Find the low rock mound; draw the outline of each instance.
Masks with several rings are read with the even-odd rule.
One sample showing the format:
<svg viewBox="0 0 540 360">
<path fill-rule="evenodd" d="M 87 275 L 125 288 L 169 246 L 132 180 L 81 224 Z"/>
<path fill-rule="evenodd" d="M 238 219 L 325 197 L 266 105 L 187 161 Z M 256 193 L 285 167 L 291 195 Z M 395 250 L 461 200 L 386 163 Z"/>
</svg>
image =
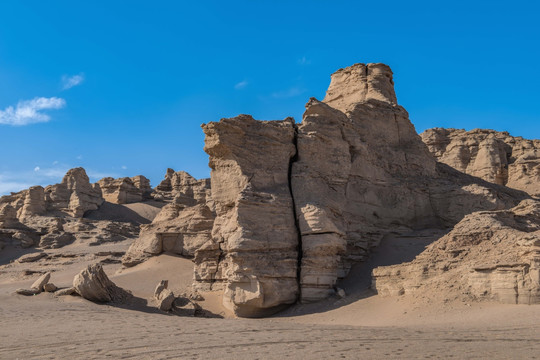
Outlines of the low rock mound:
<svg viewBox="0 0 540 360">
<path fill-rule="evenodd" d="M 458 299 L 480 300 L 485 299 L 495 300 L 503 303 L 522 304 L 540 304 L 540 202 L 532 200 L 524 200 L 517 206 L 509 210 L 475 212 L 467 216 L 449 233 L 432 244 L 411 262 L 398 265 L 381 267 L 373 269 L 373 286 L 381 296 L 411 295 L 428 299 L 444 301 Z"/>
</svg>

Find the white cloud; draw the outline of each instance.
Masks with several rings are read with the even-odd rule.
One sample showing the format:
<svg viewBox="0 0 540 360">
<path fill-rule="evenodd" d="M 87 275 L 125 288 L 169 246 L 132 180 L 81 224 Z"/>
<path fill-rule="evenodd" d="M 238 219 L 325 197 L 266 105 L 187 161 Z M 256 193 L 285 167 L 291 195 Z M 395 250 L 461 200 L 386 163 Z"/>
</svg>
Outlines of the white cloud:
<svg viewBox="0 0 540 360">
<path fill-rule="evenodd" d="M 76 159 L 81 160 L 83 159 L 83 156 L 82 155 L 78 155 L 76 158 Z"/>
<path fill-rule="evenodd" d="M 67 75 L 62 76 L 62 89 L 65 90 L 72 88 L 72 87 L 80 85 L 84 80 L 84 75 L 85 74 L 81 73 L 80 74 L 71 76 L 67 76 Z"/>
<path fill-rule="evenodd" d="M 244 80 L 240 82 L 235 85 L 234 87 L 236 90 L 240 90 L 245 88 L 248 84 L 248 81 Z"/>
<path fill-rule="evenodd" d="M 297 96 L 303 94 L 306 90 L 302 88 L 298 87 L 291 87 L 289 89 L 272 93 L 272 97 L 277 98 L 289 98 Z"/>
<path fill-rule="evenodd" d="M 123 165 L 120 167 L 124 170 L 127 170 L 127 166 Z"/>
<path fill-rule="evenodd" d="M 50 120 L 50 116 L 40 112 L 41 110 L 54 109 L 60 109 L 66 106 L 66 102 L 64 99 L 55 97 L 48 98 L 42 97 L 37 97 L 31 100 L 19 101 L 15 107 L 11 106 L 8 107 L 4 110 L 0 110 L 0 124 L 16 126 L 21 126 L 36 123 L 48 122 Z"/>
<path fill-rule="evenodd" d="M 37 165 L 34 169 L 34 172 L 36 172 L 40 171 L 40 167 L 38 166 Z"/>
<path fill-rule="evenodd" d="M 307 59 L 304 55 L 303 57 L 297 60 L 297 63 L 300 65 L 307 65 L 311 64 L 311 60 Z"/>
</svg>

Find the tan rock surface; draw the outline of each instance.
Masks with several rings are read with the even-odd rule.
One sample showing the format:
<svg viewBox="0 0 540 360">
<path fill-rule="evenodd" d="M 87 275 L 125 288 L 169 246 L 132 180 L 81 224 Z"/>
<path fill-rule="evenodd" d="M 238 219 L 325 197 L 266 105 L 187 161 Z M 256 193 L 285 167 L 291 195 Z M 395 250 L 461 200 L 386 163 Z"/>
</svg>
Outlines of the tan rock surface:
<svg viewBox="0 0 540 360">
<path fill-rule="evenodd" d="M 393 296 L 408 294 L 440 301 L 459 299 L 475 300 L 492 299 L 505 303 L 520 304 L 540 304 L 540 203 L 533 200 L 526 200 L 510 210 L 490 211 L 477 212 L 466 216 L 451 232 L 432 244 L 411 262 L 397 265 L 373 269 L 373 285 L 380 295 Z"/>
<path fill-rule="evenodd" d="M 86 211 L 92 210 L 96 210 L 104 201 L 101 195 L 101 191 L 98 185 L 90 184 L 88 176 L 83 168 L 75 168 L 68 171 L 60 184 L 47 186 L 45 189 L 45 199 L 48 211 L 55 210 L 64 212 L 74 217 L 82 217 Z"/>
<path fill-rule="evenodd" d="M 298 294 L 297 273 L 298 252 L 298 233 L 295 225 L 293 203 L 288 180 L 290 162 L 296 152 L 294 144 L 294 122 L 291 118 L 281 121 L 258 121 L 247 115 L 240 116 L 203 125 L 205 136 L 205 150 L 210 156 L 212 195 L 217 215 L 212 232 L 212 242 L 205 245 L 203 251 L 211 252 L 219 248 L 220 252 L 216 256 L 208 258 L 209 266 L 199 265 L 207 271 L 214 270 L 213 277 L 217 283 L 223 282 L 224 290 L 223 300 L 224 306 L 241 316 L 261 316 L 274 311 L 281 305 L 295 303 Z"/>
<path fill-rule="evenodd" d="M 108 278 L 100 264 L 94 264 L 89 266 L 76 275 L 73 281 L 73 286 L 79 295 L 88 300 L 98 302 L 117 302 L 121 303 L 132 297 L 132 295 L 123 289 L 117 286 Z"/>
<path fill-rule="evenodd" d="M 146 199 L 149 199 L 152 191 L 149 180 L 143 176 L 141 175 L 131 178 L 127 177 L 115 179 L 111 177 L 107 177 L 100 180 L 98 183 L 103 195 L 102 196 L 106 201 L 117 204 L 126 204 L 140 202 Z"/>
<path fill-rule="evenodd" d="M 211 241 L 211 234 L 215 213 L 211 210 L 210 185 L 209 179 L 197 180 L 185 172 L 176 173 L 169 171 L 164 181 L 172 181 L 173 185 L 169 186 L 161 185 L 159 193 L 166 193 L 167 197 L 174 196 L 170 203 L 164 206 L 154 219 L 151 224 L 141 226 L 141 233 L 127 252 L 123 260 L 124 265 L 133 266 L 152 256 L 165 252 L 170 252 L 190 258 L 194 257 L 196 251 L 203 246 L 206 242 Z"/>
<path fill-rule="evenodd" d="M 469 131 L 454 129 L 433 128 L 422 132 L 421 137 L 437 160 L 465 173 L 482 178 L 487 181 L 525 191 L 532 195 L 540 195 L 540 140 L 528 140 L 521 137 L 514 137 L 505 132 L 477 129 Z"/>
</svg>

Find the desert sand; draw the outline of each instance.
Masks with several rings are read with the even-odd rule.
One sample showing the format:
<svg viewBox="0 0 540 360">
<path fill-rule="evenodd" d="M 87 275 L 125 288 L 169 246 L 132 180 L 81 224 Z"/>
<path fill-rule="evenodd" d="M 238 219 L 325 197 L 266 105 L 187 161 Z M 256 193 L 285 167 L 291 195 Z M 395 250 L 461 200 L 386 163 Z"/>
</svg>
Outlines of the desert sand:
<svg viewBox="0 0 540 360">
<path fill-rule="evenodd" d="M 407 297 L 380 297 L 369 289 L 371 267 L 402 262 L 412 257 L 440 234 L 424 233 L 409 237 L 385 238 L 370 261 L 354 268 L 351 274 L 339 284 L 347 293 L 345 298 L 334 297 L 315 304 L 296 305 L 270 318 L 258 319 L 237 319 L 230 313 L 224 313 L 220 303 L 211 293 L 204 293 L 205 300 L 200 303 L 206 309 L 215 311 L 215 317 L 179 317 L 162 312 L 146 304 L 156 285 L 163 277 L 164 270 L 168 270 L 169 287 L 177 293 L 188 291 L 192 280 L 192 262 L 173 254 L 162 254 L 132 268 L 122 269 L 120 264 L 104 265 L 105 271 L 116 284 L 133 292 L 135 298 L 132 303 L 117 306 L 94 303 L 77 296 L 56 297 L 49 292 L 26 298 L 14 293 L 16 288 L 30 285 L 36 275 L 21 276 L 23 269 L 31 269 L 37 265 L 11 263 L 0 275 L 0 314 L 2 321 L 0 355 L 1 359 L 122 358 L 165 359 L 281 359 L 285 357 L 294 359 L 359 358 L 493 358 L 536 358 L 540 352 L 540 306 L 453 302 L 443 304 L 419 304 L 418 299 Z M 58 253 L 86 255 L 64 259 L 50 279 L 59 287 L 70 286 L 73 278 L 84 265 L 95 260 L 88 247 L 72 246 L 63 247 Z M 100 251 L 125 251 L 129 244 L 125 243 L 99 247 Z"/>
</svg>

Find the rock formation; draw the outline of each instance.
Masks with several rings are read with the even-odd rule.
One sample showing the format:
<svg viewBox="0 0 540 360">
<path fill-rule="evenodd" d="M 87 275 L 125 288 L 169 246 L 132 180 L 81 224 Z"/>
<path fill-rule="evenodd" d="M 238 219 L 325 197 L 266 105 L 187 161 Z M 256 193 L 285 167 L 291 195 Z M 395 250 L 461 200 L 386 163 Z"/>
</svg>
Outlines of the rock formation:
<svg viewBox="0 0 540 360">
<path fill-rule="evenodd" d="M 346 275 L 352 263 L 365 260 L 371 247 L 376 246 L 385 233 L 419 228 L 452 226 L 467 214 L 477 210 L 497 210 L 515 206 L 526 194 L 501 187 L 461 173 L 443 164 L 437 163 L 410 123 L 407 112 L 396 103 L 391 70 L 384 64 L 357 64 L 333 74 L 328 93 L 323 102 L 312 99 L 308 102 L 302 123 L 297 125 L 291 120 L 262 122 L 245 115 L 202 126 L 206 135 L 205 150 L 210 156 L 212 198 L 216 211 L 211 240 L 195 253 L 196 273 L 199 268 L 211 282 L 207 288 L 224 290 L 224 304 L 241 316 L 262 316 L 299 298 L 302 302 L 317 301 L 334 293 L 337 279 Z M 169 182 L 163 183 L 162 190 L 170 190 Z"/>
<path fill-rule="evenodd" d="M 382 296 L 413 295 L 429 297 L 431 301 L 435 299 L 445 300 L 457 298 L 466 299 L 493 299 L 504 303 L 521 304 L 540 304 L 540 203 L 533 200 L 526 200 L 510 210 L 488 211 L 477 212 L 466 216 L 451 232 L 432 244 L 412 262 L 398 265 L 377 268 L 373 270 L 373 286 Z"/>
<path fill-rule="evenodd" d="M 79 295 L 88 300 L 99 302 L 115 302 L 120 303 L 124 302 L 132 297 L 132 295 L 123 289 L 117 286 L 108 278 L 100 264 L 94 264 L 89 266 L 76 275 L 73 281 L 73 286 Z"/>
<path fill-rule="evenodd" d="M 109 177 L 104 178 L 98 181 L 104 199 L 109 202 L 117 204 L 128 204 L 150 199 L 152 191 L 149 180 L 145 177 L 141 175 L 131 178 L 127 177 L 116 179 Z"/>
<path fill-rule="evenodd" d="M 0 248 L 7 244 L 20 245 L 24 247 L 38 246 L 45 249 L 62 247 L 76 241 L 93 245 L 109 241 L 119 241 L 137 236 L 139 232 L 138 226 L 134 223 L 105 220 L 96 221 L 84 218 L 84 215 L 99 208 L 103 202 L 99 185 L 90 183 L 84 169 L 76 168 L 68 171 L 60 184 L 52 185 L 45 187 L 35 186 L 17 193 L 0 197 Z M 137 180 L 144 189 L 144 178 Z"/>
<path fill-rule="evenodd" d="M 86 211 L 92 210 L 96 210 L 104 201 L 101 195 L 101 191 L 99 185 L 90 183 L 85 171 L 83 168 L 75 168 L 68 171 L 60 184 L 47 186 L 45 189 L 45 199 L 48 211 L 61 211 L 74 217 L 82 218 Z"/>
<path fill-rule="evenodd" d="M 295 224 L 294 207 L 289 185 L 290 162 L 297 152 L 294 145 L 295 132 L 294 121 L 290 118 L 280 121 L 256 121 L 251 116 L 242 115 L 202 126 L 205 134 L 205 150 L 210 156 L 212 195 L 216 211 L 216 218 L 212 232 L 213 249 L 219 249 L 219 254 L 210 259 L 215 271 L 214 280 L 224 282 L 224 305 L 241 316 L 261 316 L 281 306 L 295 302 L 298 295 L 297 279 L 299 235 Z M 207 269 L 211 267 L 202 265 Z"/>
<path fill-rule="evenodd" d="M 505 132 L 477 129 L 469 131 L 454 129 L 435 128 L 427 130 L 421 134 L 422 139 L 427 145 L 431 153 L 440 161 L 462 172 L 479 177 L 487 181 L 525 191 L 532 195 L 540 196 L 540 140 L 528 140 L 521 137 L 514 137 Z"/>
<path fill-rule="evenodd" d="M 131 246 L 123 260 L 124 265 L 132 266 L 144 261 L 147 257 L 159 254 L 163 252 L 170 252 L 191 258 L 195 255 L 196 250 L 202 247 L 206 242 L 211 241 L 211 233 L 215 215 L 213 211 L 210 195 L 210 179 L 197 180 L 185 172 L 172 173 L 168 170 L 164 183 L 172 181 L 173 185 L 159 187 L 158 193 L 166 194 L 166 198 L 172 197 L 171 202 L 163 207 L 151 224 L 141 226 L 141 231 L 140 235 Z"/>
</svg>

